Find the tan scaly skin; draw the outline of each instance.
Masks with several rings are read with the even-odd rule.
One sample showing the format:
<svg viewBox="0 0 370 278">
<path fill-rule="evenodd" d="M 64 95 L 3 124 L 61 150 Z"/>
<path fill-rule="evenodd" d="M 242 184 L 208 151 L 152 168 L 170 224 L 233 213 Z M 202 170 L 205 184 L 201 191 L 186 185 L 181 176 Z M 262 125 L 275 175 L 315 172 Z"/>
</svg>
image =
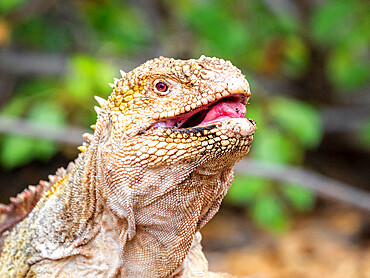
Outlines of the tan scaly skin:
<svg viewBox="0 0 370 278">
<path fill-rule="evenodd" d="M 122 77 L 111 84 L 113 91 L 108 100 L 97 98 L 102 108 L 97 108 L 98 116 L 94 134 L 85 134 L 86 144 L 80 148 L 81 152 L 76 161 L 68 166 L 67 170 L 61 169 L 47 182 L 41 182 L 38 187 L 32 187 L 12 199 L 11 206 L 0 205 L 0 277 L 230 277 L 208 272 L 208 264 L 201 250 L 199 230 L 215 215 L 232 181 L 234 164 L 249 152 L 256 127 L 254 121 L 244 118 L 246 105 L 250 95 L 250 89 L 244 75 L 228 61 L 203 56 L 196 60 L 177 60 L 161 57 L 147 62 L 128 73 L 121 72 Z"/>
</svg>

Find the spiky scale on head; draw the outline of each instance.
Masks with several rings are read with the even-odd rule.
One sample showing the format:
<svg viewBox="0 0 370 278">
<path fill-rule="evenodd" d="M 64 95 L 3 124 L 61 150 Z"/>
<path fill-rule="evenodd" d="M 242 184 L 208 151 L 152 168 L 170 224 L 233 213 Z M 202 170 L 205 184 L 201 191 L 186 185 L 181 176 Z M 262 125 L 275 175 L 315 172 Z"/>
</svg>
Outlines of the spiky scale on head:
<svg viewBox="0 0 370 278">
<path fill-rule="evenodd" d="M 153 123 L 181 115 L 199 108 L 226 97 L 239 91 L 246 98 L 245 103 L 250 95 L 249 86 L 243 74 L 228 61 L 221 59 L 202 56 L 198 59 L 182 60 L 178 60 L 171 58 L 160 57 L 149 61 L 129 72 L 122 74 L 123 77 L 111 84 L 113 91 L 102 108 L 110 111 L 112 120 L 115 124 L 116 133 L 122 134 L 126 131 L 130 129 L 136 124 L 140 124 L 140 129 L 146 129 Z M 168 89 L 162 92 L 155 86 L 162 82 Z"/>
<path fill-rule="evenodd" d="M 98 100 L 102 105 L 102 110 L 98 109 L 99 116 L 97 126 L 106 126 L 102 130 L 108 140 L 111 147 L 119 149 L 110 152 L 118 152 L 122 145 L 122 138 L 125 138 L 125 151 L 132 150 L 126 160 L 132 159 L 129 164 L 134 165 L 151 166 L 169 164 L 185 159 L 190 160 L 198 160 L 207 154 L 208 158 L 224 155 L 231 152 L 237 153 L 240 158 L 248 152 L 252 139 L 252 135 L 256 127 L 250 122 L 236 119 L 244 116 L 245 106 L 250 96 L 250 89 L 247 81 L 241 71 L 229 62 L 221 59 L 202 56 L 198 59 L 183 60 L 161 57 L 148 61 L 127 73 L 121 73 L 122 78 L 114 80 L 113 92 L 106 101 Z M 212 116 L 205 116 L 207 111 L 212 111 L 206 114 L 221 113 L 219 121 L 211 121 L 214 125 L 207 124 L 207 119 Z M 177 152 L 171 149 L 171 144 L 183 144 L 188 151 L 177 150 Z M 204 118 L 203 122 L 195 122 L 190 118 L 199 115 Z M 231 117 L 223 119 L 222 115 L 225 111 Z M 142 143 L 151 142 L 151 147 Z M 199 127 L 204 122 L 205 127 Z M 134 148 L 141 145 L 140 149 Z"/>
</svg>

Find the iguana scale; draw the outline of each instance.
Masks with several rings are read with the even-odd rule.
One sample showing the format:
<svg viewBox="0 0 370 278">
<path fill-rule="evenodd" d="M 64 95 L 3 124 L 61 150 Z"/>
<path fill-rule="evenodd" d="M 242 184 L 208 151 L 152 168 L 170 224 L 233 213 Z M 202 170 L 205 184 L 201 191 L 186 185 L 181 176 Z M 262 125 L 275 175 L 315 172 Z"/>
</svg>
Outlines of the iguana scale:
<svg viewBox="0 0 370 278">
<path fill-rule="evenodd" d="M 94 134 L 84 134 L 86 141 L 77 159 L 65 169 L 60 169 L 50 180 L 31 187 L 11 200 L 11 205 L 0 205 L 0 277 L 229 277 L 208 272 L 208 264 L 201 250 L 199 230 L 215 215 L 233 179 L 233 168 L 235 163 L 248 153 L 256 127 L 255 122 L 244 117 L 246 113 L 245 106 L 250 96 L 250 89 L 244 75 L 228 61 L 202 56 L 198 59 L 178 60 L 161 57 L 147 62 L 128 73 L 121 72 L 122 77 L 111 84 L 113 91 L 107 100 L 96 98 L 100 104 Z"/>
</svg>

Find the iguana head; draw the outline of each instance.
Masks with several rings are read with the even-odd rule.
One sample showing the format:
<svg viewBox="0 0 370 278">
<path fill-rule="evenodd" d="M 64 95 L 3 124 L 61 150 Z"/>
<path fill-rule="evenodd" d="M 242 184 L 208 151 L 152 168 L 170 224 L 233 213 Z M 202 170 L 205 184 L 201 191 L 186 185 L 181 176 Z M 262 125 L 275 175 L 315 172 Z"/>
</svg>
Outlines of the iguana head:
<svg viewBox="0 0 370 278">
<path fill-rule="evenodd" d="M 198 59 L 178 60 L 161 57 L 147 62 L 128 73 L 122 73 L 122 78 L 114 81 L 112 93 L 107 101 L 100 99 L 101 106 L 92 143 L 89 148 L 87 157 L 93 166 L 84 168 L 98 186 L 98 193 L 106 208 L 123 221 L 121 241 L 124 246 L 129 240 L 131 247 L 125 248 L 123 265 L 132 277 L 143 277 L 143 266 L 146 276 L 156 276 L 159 269 L 164 270 L 160 277 L 172 277 L 175 272 L 180 271 L 184 260 L 189 251 L 195 233 L 212 218 L 217 211 L 233 179 L 233 165 L 249 151 L 256 127 L 255 122 L 244 117 L 246 113 L 245 106 L 250 96 L 250 89 L 244 75 L 228 61 L 203 56 Z M 138 258 L 142 258 L 143 250 L 150 250 L 150 259 L 138 263 Z"/>
<path fill-rule="evenodd" d="M 239 159 L 248 152 L 256 126 L 254 121 L 244 118 L 246 111 L 245 106 L 251 94 L 248 82 L 240 71 L 228 61 L 221 59 L 202 56 L 198 59 L 180 60 L 161 57 L 147 62 L 127 73 L 121 71 L 122 79 L 116 79 L 112 85 L 113 91 L 107 101 L 101 101 L 102 109 L 99 115 L 105 121 L 110 121 L 109 134 L 103 138 L 110 138 L 110 142 L 121 140 L 130 141 L 136 157 L 131 163 L 146 166 L 153 166 L 165 164 L 170 164 L 182 159 L 193 160 L 216 157 L 231 152 Z"/>
</svg>

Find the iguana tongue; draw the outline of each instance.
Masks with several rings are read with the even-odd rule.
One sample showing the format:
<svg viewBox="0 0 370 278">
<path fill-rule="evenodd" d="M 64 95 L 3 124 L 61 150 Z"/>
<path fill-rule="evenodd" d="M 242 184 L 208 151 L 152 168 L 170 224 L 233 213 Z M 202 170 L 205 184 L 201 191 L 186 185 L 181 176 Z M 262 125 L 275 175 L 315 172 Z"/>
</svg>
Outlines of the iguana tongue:
<svg viewBox="0 0 370 278">
<path fill-rule="evenodd" d="M 231 118 L 243 118 L 246 114 L 246 107 L 241 103 L 233 101 L 228 101 L 224 102 L 221 102 L 211 107 L 209 111 L 206 115 L 204 119 L 198 126 L 202 126 L 206 125 L 227 120 Z"/>
<path fill-rule="evenodd" d="M 233 118 L 243 118 L 246 114 L 246 109 L 245 105 L 239 102 L 233 101 L 223 101 L 225 102 L 220 102 L 208 108 L 210 110 L 202 110 L 197 113 L 191 113 L 183 115 L 180 119 L 178 118 L 174 118 L 168 119 L 164 121 L 159 122 L 154 125 L 156 127 L 181 127 L 193 116 L 202 115 L 198 113 L 203 113 L 204 118 L 199 124 L 189 125 L 193 127 L 196 126 L 202 126 L 211 124 L 227 120 Z"/>
</svg>

